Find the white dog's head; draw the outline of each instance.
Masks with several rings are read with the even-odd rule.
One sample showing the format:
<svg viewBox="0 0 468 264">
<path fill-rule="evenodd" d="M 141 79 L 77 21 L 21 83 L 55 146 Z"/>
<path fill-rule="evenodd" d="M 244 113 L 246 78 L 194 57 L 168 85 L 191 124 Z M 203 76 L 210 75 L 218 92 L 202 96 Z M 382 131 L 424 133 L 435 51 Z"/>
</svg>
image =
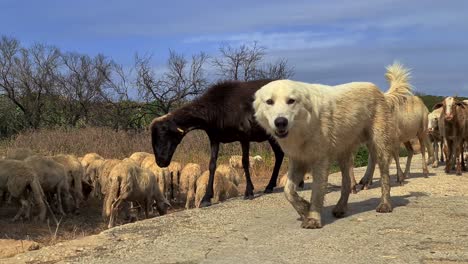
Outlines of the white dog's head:
<svg viewBox="0 0 468 264">
<path fill-rule="evenodd" d="M 255 117 L 261 126 L 269 133 L 279 138 L 285 138 L 292 129 L 293 129 L 296 122 L 305 121 L 310 119 L 310 111 L 311 103 L 306 91 L 301 83 L 288 80 L 279 80 L 271 82 L 264 86 L 255 93 L 255 98 L 253 105 L 255 113 Z"/>
</svg>

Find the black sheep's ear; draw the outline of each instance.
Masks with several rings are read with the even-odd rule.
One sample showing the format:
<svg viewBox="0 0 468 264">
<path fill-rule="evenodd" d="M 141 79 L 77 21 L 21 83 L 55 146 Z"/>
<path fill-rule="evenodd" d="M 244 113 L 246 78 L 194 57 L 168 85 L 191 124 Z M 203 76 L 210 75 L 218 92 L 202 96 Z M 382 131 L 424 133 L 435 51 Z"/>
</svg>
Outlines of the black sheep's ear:
<svg viewBox="0 0 468 264">
<path fill-rule="evenodd" d="M 434 105 L 432 109 L 434 110 L 439 108 L 443 106 L 443 103 L 438 103 Z"/>
<path fill-rule="evenodd" d="M 170 130 L 174 132 L 178 133 L 182 135 L 184 135 L 186 131 L 180 127 L 174 122 L 171 121 L 169 127 L 170 125 Z"/>
</svg>

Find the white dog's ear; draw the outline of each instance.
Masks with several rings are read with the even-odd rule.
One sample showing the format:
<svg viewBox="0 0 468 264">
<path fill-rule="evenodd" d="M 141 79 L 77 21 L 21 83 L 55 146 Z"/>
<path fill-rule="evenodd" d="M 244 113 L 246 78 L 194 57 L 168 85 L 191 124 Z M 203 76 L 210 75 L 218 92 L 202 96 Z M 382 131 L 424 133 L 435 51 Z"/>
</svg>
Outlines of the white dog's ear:
<svg viewBox="0 0 468 264">
<path fill-rule="evenodd" d="M 254 96 L 253 106 L 254 110 L 254 114 L 256 115 L 259 111 L 260 106 L 261 108 L 261 103 L 262 101 L 259 96 L 258 97 L 256 93 Z"/>
</svg>

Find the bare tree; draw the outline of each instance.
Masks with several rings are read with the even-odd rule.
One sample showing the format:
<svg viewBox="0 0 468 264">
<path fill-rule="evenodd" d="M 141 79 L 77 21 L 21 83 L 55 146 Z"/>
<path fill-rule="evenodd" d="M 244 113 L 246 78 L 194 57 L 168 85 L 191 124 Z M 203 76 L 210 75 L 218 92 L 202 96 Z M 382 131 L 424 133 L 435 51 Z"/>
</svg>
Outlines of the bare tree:
<svg viewBox="0 0 468 264">
<path fill-rule="evenodd" d="M 59 59 L 60 52 L 56 47 L 36 44 L 29 48 L 22 48 L 17 40 L 10 38 L 2 37 L 0 44 L 0 88 L 8 97 L 23 113 L 29 126 L 33 128 L 38 128 L 42 120 L 45 106 L 56 85 L 56 75 L 60 64 Z"/>
<path fill-rule="evenodd" d="M 247 81 L 255 78 L 258 66 L 265 54 L 265 48 L 258 45 L 256 41 L 250 46 L 243 44 L 236 48 L 228 44 L 222 44 L 219 49 L 221 56 L 217 57 L 212 60 L 213 65 L 219 70 L 218 75 L 225 79 L 238 80 L 242 80 Z"/>
<path fill-rule="evenodd" d="M 137 79 L 136 83 L 140 96 L 148 102 L 152 102 L 152 115 L 158 115 L 165 114 L 175 107 L 195 96 L 199 94 L 206 88 L 207 82 L 204 72 L 203 67 L 208 57 L 204 52 L 193 55 L 190 62 L 182 55 L 170 50 L 169 57 L 167 63 L 167 70 L 158 77 L 153 69 L 151 65 L 151 56 L 145 56 L 141 57 L 136 54 L 135 63 Z"/>
<path fill-rule="evenodd" d="M 104 84 L 108 81 L 109 76 L 112 69 L 113 62 L 100 54 L 93 58 L 89 56 L 75 53 L 68 53 L 61 56 L 64 66 L 64 70 L 58 79 L 59 85 L 57 91 L 61 100 L 57 101 L 61 106 L 62 114 L 68 126 L 76 126 L 81 119 L 85 122 L 89 122 L 90 109 L 95 102 L 102 100 Z"/>
<path fill-rule="evenodd" d="M 287 61 L 286 59 L 282 58 L 273 63 L 268 63 L 263 65 L 256 71 L 255 75 L 255 79 L 275 79 L 273 80 L 286 79 L 291 78 L 294 74 L 294 69 L 288 66 Z"/>
<path fill-rule="evenodd" d="M 219 49 L 220 53 L 220 56 L 213 59 L 212 62 L 217 71 L 219 76 L 224 79 L 235 80 L 240 80 L 247 81 L 257 79 L 281 79 L 290 78 L 293 74 L 293 69 L 287 65 L 287 60 L 282 58 L 274 63 L 262 63 L 266 54 L 266 48 L 258 45 L 256 41 L 251 45 L 243 44 L 238 47 L 234 47 L 228 44 L 222 44 Z"/>
</svg>

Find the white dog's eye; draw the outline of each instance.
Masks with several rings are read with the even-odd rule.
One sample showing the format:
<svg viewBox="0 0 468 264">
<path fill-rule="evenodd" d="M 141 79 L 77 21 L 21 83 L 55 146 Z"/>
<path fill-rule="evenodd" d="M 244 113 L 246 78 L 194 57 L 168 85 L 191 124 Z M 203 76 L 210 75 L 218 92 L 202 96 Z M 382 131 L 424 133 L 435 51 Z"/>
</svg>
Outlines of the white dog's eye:
<svg viewBox="0 0 468 264">
<path fill-rule="evenodd" d="M 266 100 L 266 103 L 269 105 L 273 105 L 274 103 L 275 102 L 271 99 L 267 99 L 269 100 Z"/>
<path fill-rule="evenodd" d="M 287 104 L 291 104 L 295 103 L 295 100 L 291 98 L 287 100 Z"/>
</svg>

